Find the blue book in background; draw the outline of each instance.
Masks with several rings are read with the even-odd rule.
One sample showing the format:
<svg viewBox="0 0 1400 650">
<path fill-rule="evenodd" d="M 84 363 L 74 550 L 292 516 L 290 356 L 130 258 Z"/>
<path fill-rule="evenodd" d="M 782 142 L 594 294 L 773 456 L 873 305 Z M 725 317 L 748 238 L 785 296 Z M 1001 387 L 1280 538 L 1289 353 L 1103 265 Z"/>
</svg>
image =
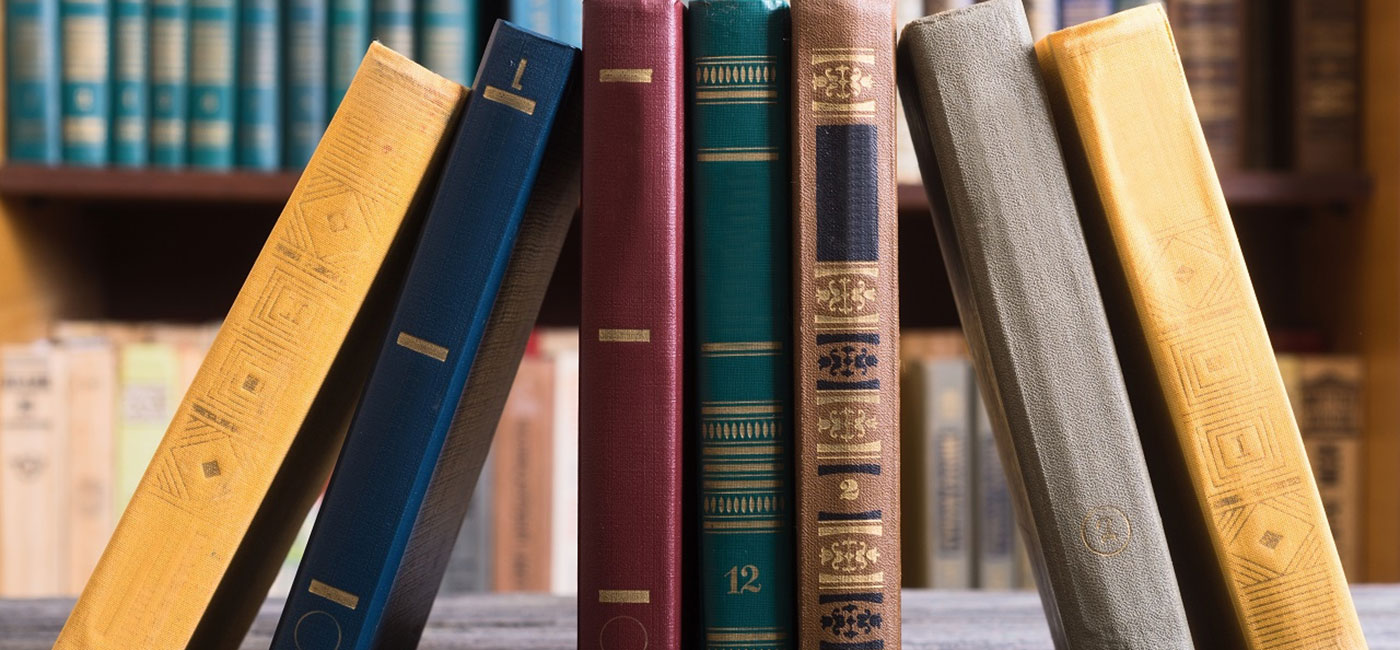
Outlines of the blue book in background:
<svg viewBox="0 0 1400 650">
<path fill-rule="evenodd" d="M 162 167 L 183 167 L 187 160 L 187 129 L 188 121 L 190 0 L 151 0 L 150 15 L 150 160 L 154 165 Z"/>
<path fill-rule="evenodd" d="M 195 0 L 191 10 L 191 34 L 189 114 L 189 163 L 199 169 L 226 170 L 233 167 L 236 159 L 234 142 L 236 98 L 237 28 L 238 10 L 237 0 Z"/>
<path fill-rule="evenodd" d="M 579 135 L 577 49 L 498 22 L 487 48 L 473 98 L 462 119 L 395 309 L 390 330 L 363 393 L 273 639 L 274 650 L 335 647 L 344 650 L 416 647 L 502 409 L 577 201 Z"/>
<path fill-rule="evenodd" d="M 370 0 L 330 0 L 329 62 L 329 97 L 327 119 L 333 114 L 347 91 L 356 71 L 370 44 Z"/>
<path fill-rule="evenodd" d="M 278 0 L 241 0 L 239 27 L 240 35 L 238 74 L 237 137 L 238 163 L 240 167 L 263 171 L 274 171 L 281 167 L 281 49 L 280 27 L 281 13 Z"/>
<path fill-rule="evenodd" d="M 108 0 L 62 0 L 60 5 L 63 163 L 80 166 L 103 166 L 110 161 L 110 121 L 111 69 L 109 63 L 112 6 Z"/>
<path fill-rule="evenodd" d="M 112 159 L 115 164 L 127 167 L 141 167 L 147 165 L 149 159 L 150 89 L 148 76 L 150 7 L 147 0 L 115 0 L 112 61 L 113 88 L 112 123 Z"/>
<path fill-rule="evenodd" d="M 537 33 L 554 37 L 557 28 L 557 24 L 555 0 L 509 0 L 508 14 L 510 21 L 523 28 Z"/>
<path fill-rule="evenodd" d="M 556 27 L 553 33 L 554 37 L 564 41 L 576 47 L 581 47 L 582 41 L 582 6 L 583 0 L 555 0 Z"/>
<path fill-rule="evenodd" d="M 328 0 L 286 0 L 284 23 L 286 36 L 284 40 L 284 77 L 286 85 L 283 108 L 283 117 L 286 126 L 284 134 L 284 166 L 291 169 L 302 169 L 309 160 L 327 125 L 328 73 L 325 56 L 328 51 Z"/>
<path fill-rule="evenodd" d="M 415 38 L 414 0 L 373 0 L 373 8 L 371 20 L 372 38 L 379 41 L 386 46 L 412 59 L 416 53 Z"/>
<path fill-rule="evenodd" d="M 422 0 L 419 17 L 419 61 L 426 67 L 443 76 L 465 85 L 470 85 L 476 68 L 477 44 L 476 32 L 479 5 L 477 0 Z"/>
<path fill-rule="evenodd" d="M 5 7 L 6 119 L 8 154 L 12 162 L 56 165 L 61 161 L 59 55 L 59 12 L 57 4 L 51 0 L 7 0 Z"/>
</svg>

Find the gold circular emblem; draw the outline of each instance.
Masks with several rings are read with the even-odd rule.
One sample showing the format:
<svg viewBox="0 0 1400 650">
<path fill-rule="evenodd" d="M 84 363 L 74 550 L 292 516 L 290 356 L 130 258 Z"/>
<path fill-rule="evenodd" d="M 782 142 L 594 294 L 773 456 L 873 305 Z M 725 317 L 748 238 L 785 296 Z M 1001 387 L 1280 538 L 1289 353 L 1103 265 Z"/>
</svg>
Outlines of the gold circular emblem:
<svg viewBox="0 0 1400 650">
<path fill-rule="evenodd" d="M 342 640 L 342 631 L 338 621 L 328 612 L 320 610 L 315 610 L 302 615 L 298 620 L 293 631 L 293 640 L 297 650 L 338 650 Z M 329 645 L 333 632 L 334 644 Z M 305 633 L 305 642 L 302 638 Z"/>
<path fill-rule="evenodd" d="M 1089 510 L 1084 519 L 1081 529 L 1081 538 L 1086 547 L 1094 553 L 1105 556 L 1113 556 L 1123 551 L 1130 541 L 1132 532 L 1130 520 L 1119 508 L 1112 506 L 1099 506 Z"/>
</svg>

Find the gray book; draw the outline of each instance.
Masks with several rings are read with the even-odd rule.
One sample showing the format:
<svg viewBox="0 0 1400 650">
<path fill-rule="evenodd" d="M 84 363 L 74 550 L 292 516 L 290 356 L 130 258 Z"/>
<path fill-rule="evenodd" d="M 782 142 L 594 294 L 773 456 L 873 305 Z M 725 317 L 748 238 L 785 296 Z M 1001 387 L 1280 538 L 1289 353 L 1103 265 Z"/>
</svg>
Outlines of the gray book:
<svg viewBox="0 0 1400 650">
<path fill-rule="evenodd" d="M 899 85 L 934 214 L 934 224 L 998 445 L 1003 446 L 1015 510 L 1036 568 L 1042 601 L 1058 648 L 1191 648 L 1191 638 L 1115 350 L 1081 230 L 1021 3 L 1017 0 L 994 0 L 912 22 L 899 42 Z"/>
</svg>

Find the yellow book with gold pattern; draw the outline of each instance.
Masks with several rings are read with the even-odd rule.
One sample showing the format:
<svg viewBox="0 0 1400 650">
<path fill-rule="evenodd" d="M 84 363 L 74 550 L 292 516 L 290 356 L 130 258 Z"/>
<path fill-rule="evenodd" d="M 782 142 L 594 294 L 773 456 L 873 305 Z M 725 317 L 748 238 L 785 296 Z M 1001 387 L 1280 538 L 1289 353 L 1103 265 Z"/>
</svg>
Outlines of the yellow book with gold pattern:
<svg viewBox="0 0 1400 650">
<path fill-rule="evenodd" d="M 1213 648 L 1365 648 L 1365 643 L 1311 471 L 1165 15 L 1160 6 L 1152 4 L 1051 34 L 1037 45 L 1094 261 L 1105 299 L 1196 642 Z"/>
<path fill-rule="evenodd" d="M 354 399 L 385 330 L 393 292 L 399 280 L 450 129 L 467 91 L 379 45 L 373 45 L 248 277 L 55 646 L 59 650 L 159 650 L 236 648 L 261 604 L 285 554 L 334 461 Z"/>
</svg>

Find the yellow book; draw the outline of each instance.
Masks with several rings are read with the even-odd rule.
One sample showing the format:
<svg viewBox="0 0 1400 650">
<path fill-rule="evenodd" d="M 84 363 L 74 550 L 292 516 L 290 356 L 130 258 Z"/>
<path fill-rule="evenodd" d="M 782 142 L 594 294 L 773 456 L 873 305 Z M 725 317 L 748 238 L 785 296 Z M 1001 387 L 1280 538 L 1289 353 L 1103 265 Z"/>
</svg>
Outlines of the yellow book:
<svg viewBox="0 0 1400 650">
<path fill-rule="evenodd" d="M 1197 642 L 1215 647 L 1280 648 L 1364 648 L 1365 643 L 1301 440 L 1163 9 L 1153 4 L 1051 34 L 1036 46 L 1058 119 L 1093 259 L 1101 282 L 1172 551 Z M 1204 590 L 1214 590 L 1223 609 L 1207 611 Z"/>
<path fill-rule="evenodd" d="M 440 160 L 447 134 L 466 96 L 465 89 L 376 44 L 370 50 L 250 273 L 55 646 L 57 650 L 202 650 L 238 647 L 336 456 L 351 406 L 385 330 L 392 286 L 402 273 L 412 231 L 429 192 L 420 187 Z"/>
<path fill-rule="evenodd" d="M 179 360 L 174 345 L 139 340 L 118 345 L 118 389 L 115 430 L 115 487 L 112 498 L 115 510 L 119 512 L 126 507 L 136 490 L 153 456 L 170 424 L 175 408 L 182 394 L 178 387 Z"/>
</svg>

